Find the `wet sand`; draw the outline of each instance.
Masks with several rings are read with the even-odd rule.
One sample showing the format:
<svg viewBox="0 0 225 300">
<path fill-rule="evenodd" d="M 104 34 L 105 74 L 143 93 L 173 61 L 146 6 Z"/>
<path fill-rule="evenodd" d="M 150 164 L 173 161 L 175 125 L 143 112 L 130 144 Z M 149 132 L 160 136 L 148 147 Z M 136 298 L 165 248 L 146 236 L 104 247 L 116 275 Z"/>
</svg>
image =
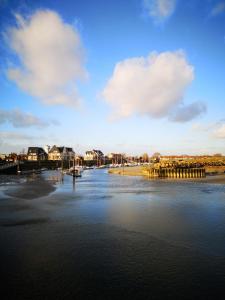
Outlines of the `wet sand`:
<svg viewBox="0 0 225 300">
<path fill-rule="evenodd" d="M 109 169 L 108 173 L 109 172 L 111 174 L 125 175 L 132 176 L 144 176 L 142 166 L 137 166 L 135 167 L 131 167 L 117 168 Z"/>
<path fill-rule="evenodd" d="M 5 191 L 5 195 L 16 198 L 25 199 L 30 199 L 39 198 L 45 196 L 46 196 L 52 192 L 54 192 L 56 188 L 55 187 L 51 181 L 47 181 L 42 178 L 41 175 L 34 175 L 33 177 L 29 178 L 26 182 L 20 183 L 21 184 L 14 189 L 10 187 Z"/>
</svg>

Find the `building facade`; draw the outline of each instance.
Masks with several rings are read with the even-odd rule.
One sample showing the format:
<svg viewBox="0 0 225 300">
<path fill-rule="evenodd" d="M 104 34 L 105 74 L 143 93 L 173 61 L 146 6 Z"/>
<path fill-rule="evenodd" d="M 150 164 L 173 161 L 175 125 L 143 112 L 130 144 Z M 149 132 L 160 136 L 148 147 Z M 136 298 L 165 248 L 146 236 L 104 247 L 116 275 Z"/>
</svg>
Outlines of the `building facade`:
<svg viewBox="0 0 225 300">
<path fill-rule="evenodd" d="M 29 147 L 28 149 L 27 156 L 27 160 L 30 161 L 34 161 L 47 160 L 48 158 L 47 154 L 44 150 L 43 148 L 39 147 Z"/>
<path fill-rule="evenodd" d="M 89 161 L 101 159 L 104 157 L 104 153 L 103 155 L 102 151 L 93 149 L 94 150 L 88 151 L 86 151 L 84 158 L 85 161 Z"/>
<path fill-rule="evenodd" d="M 94 150 L 86 151 L 84 158 L 84 160 L 87 164 L 94 165 L 102 165 L 104 163 L 105 159 L 104 155 L 102 151 L 93 149 Z"/>
<path fill-rule="evenodd" d="M 51 160 L 57 161 L 62 160 L 66 160 L 66 161 L 74 159 L 75 153 L 71 147 L 64 147 L 66 146 L 59 147 L 55 145 L 49 150 L 48 155 L 48 159 Z"/>
<path fill-rule="evenodd" d="M 125 161 L 124 154 L 118 153 L 111 153 L 107 155 L 108 158 L 112 164 L 121 164 Z"/>
</svg>

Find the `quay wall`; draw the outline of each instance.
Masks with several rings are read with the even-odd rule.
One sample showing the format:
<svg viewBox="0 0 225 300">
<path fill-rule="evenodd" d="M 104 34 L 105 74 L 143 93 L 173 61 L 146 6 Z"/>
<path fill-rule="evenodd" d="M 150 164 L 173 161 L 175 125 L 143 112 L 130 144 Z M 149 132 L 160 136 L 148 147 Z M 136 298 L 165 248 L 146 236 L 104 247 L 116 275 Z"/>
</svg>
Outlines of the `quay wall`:
<svg viewBox="0 0 225 300">
<path fill-rule="evenodd" d="M 19 166 L 16 166 L 12 167 L 2 170 L 0 168 L 0 174 L 15 174 L 18 172 L 16 171 L 25 172 L 35 170 L 39 170 L 43 168 L 47 169 L 52 170 L 60 168 L 67 169 L 73 166 L 73 161 L 63 160 L 65 161 L 57 160 L 59 161 L 47 160 L 42 160 L 38 161 L 19 161 Z M 85 166 L 93 166 L 98 165 L 99 162 L 96 160 L 94 161 L 84 161 L 82 164 Z M 106 159 L 105 164 L 110 163 Z"/>
<path fill-rule="evenodd" d="M 205 169 L 203 168 L 150 168 L 144 170 L 143 173 L 150 178 L 202 178 L 206 176 Z"/>
<path fill-rule="evenodd" d="M 50 169 L 56 169 L 62 167 L 62 165 L 61 161 L 52 161 L 45 160 L 41 161 L 22 161 L 16 166 L 10 167 L 6 169 L 2 170 L 0 170 L 0 174 L 17 174 L 18 171 L 23 172 L 21 173 L 34 170 L 39 170 L 43 168 Z M 69 164 L 68 162 L 67 162 L 63 164 L 64 168 L 68 168 Z"/>
</svg>

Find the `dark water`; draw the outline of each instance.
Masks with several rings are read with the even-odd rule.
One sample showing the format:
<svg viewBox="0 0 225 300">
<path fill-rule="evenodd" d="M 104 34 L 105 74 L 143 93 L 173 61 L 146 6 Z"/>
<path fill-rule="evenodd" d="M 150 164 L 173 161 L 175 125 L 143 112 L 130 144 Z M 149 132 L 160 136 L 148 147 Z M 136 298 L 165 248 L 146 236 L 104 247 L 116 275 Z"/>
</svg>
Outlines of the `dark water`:
<svg viewBox="0 0 225 300">
<path fill-rule="evenodd" d="M 112 175 L 107 174 L 105 170 L 92 170 L 83 172 L 83 177 L 78 179 L 73 183 L 73 178 L 65 175 L 62 182 L 61 174 L 54 171 L 28 177 L 0 177 L 0 229 L 1 299 L 156 299 L 225 299 L 225 185 L 187 182 L 157 181 L 146 181 L 141 178 Z"/>
</svg>

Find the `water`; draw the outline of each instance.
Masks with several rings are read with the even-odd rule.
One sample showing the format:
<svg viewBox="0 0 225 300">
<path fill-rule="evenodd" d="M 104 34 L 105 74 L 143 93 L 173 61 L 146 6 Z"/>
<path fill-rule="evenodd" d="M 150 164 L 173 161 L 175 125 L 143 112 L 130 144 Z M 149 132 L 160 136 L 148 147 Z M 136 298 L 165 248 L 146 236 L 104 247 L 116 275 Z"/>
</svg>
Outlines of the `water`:
<svg viewBox="0 0 225 300">
<path fill-rule="evenodd" d="M 88 170 L 83 173 L 83 177 L 73 182 L 73 178 L 67 175 L 62 178 L 60 172 L 52 171 L 28 177 L 0 177 L 0 183 L 0 250 L 2 281 L 6 294 L 5 299 L 114 299 L 122 298 L 140 299 L 224 299 L 225 283 L 225 185 L 194 182 L 159 180 L 148 181 L 138 177 L 131 177 L 107 174 L 106 170 Z"/>
</svg>

